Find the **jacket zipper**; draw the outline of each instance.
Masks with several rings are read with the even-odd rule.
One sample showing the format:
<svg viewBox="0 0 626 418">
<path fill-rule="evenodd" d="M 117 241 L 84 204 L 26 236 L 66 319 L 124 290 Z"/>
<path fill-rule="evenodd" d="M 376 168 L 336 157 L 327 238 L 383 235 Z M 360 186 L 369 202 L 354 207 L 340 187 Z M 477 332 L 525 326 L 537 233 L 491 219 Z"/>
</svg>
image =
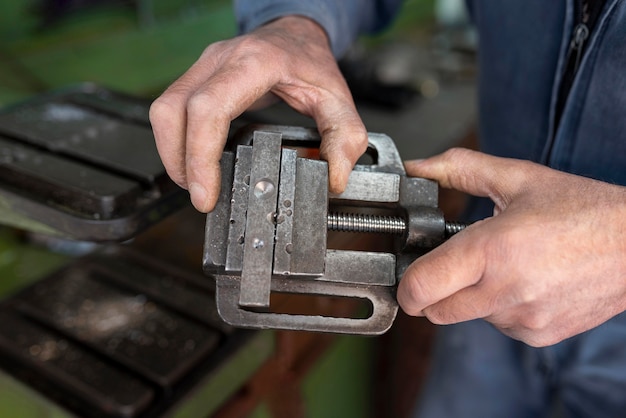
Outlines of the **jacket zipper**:
<svg viewBox="0 0 626 418">
<path fill-rule="evenodd" d="M 571 70 L 571 77 L 574 78 L 577 72 L 582 56 L 586 40 L 588 39 L 590 31 L 588 25 L 590 16 L 589 11 L 589 4 L 588 0 L 582 0 L 580 7 L 578 23 L 575 28 L 570 43 L 567 60 L 568 65 L 567 68 L 570 68 L 572 56 L 574 56 L 573 68 Z"/>
<path fill-rule="evenodd" d="M 554 145 L 556 134 L 560 125 L 562 114 L 575 77 L 581 63 L 584 51 L 585 44 L 590 34 L 588 23 L 590 15 L 589 12 L 589 0 L 582 0 L 579 5 L 579 11 L 576 19 L 577 23 L 572 33 L 565 62 L 565 69 L 562 76 L 560 89 L 556 109 L 556 113 L 552 133 L 544 161 L 547 165 L 550 162 Z"/>
<path fill-rule="evenodd" d="M 573 78 L 577 72 L 579 67 L 585 43 L 589 36 L 589 30 L 585 22 L 580 22 L 574 30 L 573 36 L 570 45 L 568 55 L 568 64 L 572 58 L 572 55 L 574 55 L 574 62 L 571 75 Z"/>
</svg>

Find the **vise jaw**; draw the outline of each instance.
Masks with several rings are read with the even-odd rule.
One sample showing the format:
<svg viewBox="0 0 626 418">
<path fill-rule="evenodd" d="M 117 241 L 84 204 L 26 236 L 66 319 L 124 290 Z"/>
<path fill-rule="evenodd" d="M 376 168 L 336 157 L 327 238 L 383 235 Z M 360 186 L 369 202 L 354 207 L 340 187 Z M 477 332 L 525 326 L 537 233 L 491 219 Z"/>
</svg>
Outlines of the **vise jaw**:
<svg viewBox="0 0 626 418">
<path fill-rule="evenodd" d="M 203 270 L 216 279 L 216 300 L 220 317 L 231 325 L 244 328 L 302 330 L 371 335 L 382 334 L 391 327 L 398 310 L 395 294 L 397 282 L 411 261 L 446 239 L 446 224 L 438 206 L 438 188 L 435 182 L 424 179 L 407 177 L 399 153 L 390 137 L 370 132 L 368 153 L 373 160 L 371 164 L 357 164 L 350 176 L 346 190 L 338 195 L 329 194 L 327 162 L 299 157 L 297 150 L 287 146 L 317 147 L 321 139 L 315 130 L 296 127 L 262 125 L 249 128 L 237 138 L 235 152 L 225 151 L 221 161 L 221 192 L 215 209 L 207 215 Z M 274 293 L 281 293 L 364 299 L 369 301 L 371 309 L 367 318 L 350 318 L 272 312 L 270 297 Z M 327 248 L 328 230 L 393 234 L 396 239 L 390 252 L 359 251 Z"/>
</svg>

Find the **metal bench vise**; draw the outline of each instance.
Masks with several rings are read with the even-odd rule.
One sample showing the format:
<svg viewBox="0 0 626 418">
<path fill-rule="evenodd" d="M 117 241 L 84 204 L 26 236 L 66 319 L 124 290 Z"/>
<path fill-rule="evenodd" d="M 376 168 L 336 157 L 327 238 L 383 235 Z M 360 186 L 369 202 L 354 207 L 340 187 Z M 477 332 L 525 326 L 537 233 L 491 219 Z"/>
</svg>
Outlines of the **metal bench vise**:
<svg viewBox="0 0 626 418">
<path fill-rule="evenodd" d="M 430 180 L 407 177 L 399 154 L 392 140 L 386 135 L 370 133 L 368 152 L 372 163 L 356 165 L 350 176 L 346 190 L 338 195 L 328 193 L 328 169 L 325 161 L 298 157 L 298 150 L 289 147 L 318 147 L 321 138 L 314 129 L 264 125 L 250 128 L 238 137 L 236 152 L 225 151 L 221 161 L 221 192 L 216 207 L 207 217 L 203 266 L 205 273 L 215 276 L 217 306 L 221 318 L 233 326 L 250 328 L 302 330 L 371 335 L 382 334 L 391 327 L 398 309 L 395 293 L 397 282 L 412 260 L 436 246 L 464 226 L 447 222 L 438 208 L 438 184 Z M 364 299 L 371 303 L 371 311 L 365 319 L 271 312 L 270 295 L 274 292 L 281 293 Z M 341 231 L 392 234 L 395 238 L 390 252 L 361 251 L 327 248 L 327 231 Z"/>
</svg>

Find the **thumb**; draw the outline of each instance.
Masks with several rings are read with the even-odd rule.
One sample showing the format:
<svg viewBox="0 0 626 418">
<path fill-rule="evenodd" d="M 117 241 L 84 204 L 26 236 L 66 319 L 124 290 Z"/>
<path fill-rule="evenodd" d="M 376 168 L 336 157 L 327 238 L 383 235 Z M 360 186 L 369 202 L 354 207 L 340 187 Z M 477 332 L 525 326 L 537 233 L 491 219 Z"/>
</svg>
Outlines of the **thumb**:
<svg viewBox="0 0 626 418">
<path fill-rule="evenodd" d="M 453 148 L 441 154 L 425 160 L 417 160 L 404 162 L 408 176 L 422 177 L 436 180 L 441 187 L 453 189 L 476 196 L 491 198 L 498 208 L 502 209 L 508 206 L 512 199 L 527 187 L 529 181 L 528 174 L 530 165 L 537 165 L 526 161 L 492 156 L 479 152 L 461 148 Z"/>
<path fill-rule="evenodd" d="M 485 270 L 485 262 L 483 250 L 483 237 L 479 232 L 475 232 L 478 224 L 474 224 L 461 234 L 454 236 L 447 242 L 415 260 L 408 268 L 400 281 L 397 292 L 398 303 L 407 314 L 414 316 L 426 315 L 434 323 L 448 323 L 481 317 L 487 315 L 483 310 L 483 304 L 478 303 L 477 297 L 471 297 L 475 304 L 457 303 L 447 310 L 441 310 L 441 304 L 451 305 L 445 302 L 453 299 L 458 300 L 458 295 L 464 295 L 480 281 Z M 430 315 L 438 305 L 439 306 L 437 318 Z"/>
</svg>

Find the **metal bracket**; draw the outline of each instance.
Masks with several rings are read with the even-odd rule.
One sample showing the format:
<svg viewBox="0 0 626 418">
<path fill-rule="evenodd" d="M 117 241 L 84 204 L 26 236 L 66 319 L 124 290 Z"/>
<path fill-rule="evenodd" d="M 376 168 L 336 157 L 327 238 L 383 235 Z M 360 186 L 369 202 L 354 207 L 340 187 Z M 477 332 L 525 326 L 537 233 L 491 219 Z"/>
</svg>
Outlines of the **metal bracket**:
<svg viewBox="0 0 626 418">
<path fill-rule="evenodd" d="M 374 162 L 370 164 L 357 164 L 350 177 L 345 191 L 338 195 L 329 194 L 327 162 L 299 157 L 296 150 L 284 146 L 317 147 L 321 138 L 314 129 L 266 125 L 248 128 L 237 137 L 235 152 L 225 151 L 221 161 L 221 193 L 216 207 L 207 217 L 203 266 L 205 273 L 215 276 L 217 286 L 216 297 L 219 314 L 227 323 L 239 327 L 284 329 L 371 335 L 382 334 L 391 327 L 398 310 L 395 294 L 397 281 L 412 260 L 446 239 L 446 224 L 438 206 L 438 187 L 434 181 L 407 177 L 399 154 L 392 140 L 386 135 L 370 133 L 368 153 Z M 270 296 L 273 292 L 351 298 L 370 301 L 371 311 L 366 318 L 353 318 L 277 313 L 271 311 Z M 387 252 L 359 251 L 327 248 L 328 230 L 392 234 L 396 237 L 393 249 Z"/>
</svg>

